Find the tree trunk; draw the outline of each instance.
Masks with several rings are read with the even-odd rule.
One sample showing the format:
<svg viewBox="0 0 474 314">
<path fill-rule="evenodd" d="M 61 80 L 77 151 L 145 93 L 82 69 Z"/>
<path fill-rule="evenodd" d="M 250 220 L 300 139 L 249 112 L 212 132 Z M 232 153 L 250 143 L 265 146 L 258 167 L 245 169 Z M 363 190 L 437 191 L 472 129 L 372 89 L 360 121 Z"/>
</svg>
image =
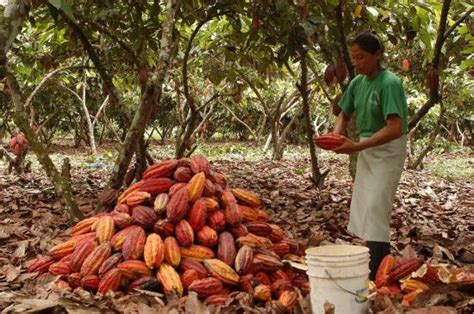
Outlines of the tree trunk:
<svg viewBox="0 0 474 314">
<path fill-rule="evenodd" d="M 309 145 L 311 158 L 312 174 L 312 182 L 316 187 L 320 187 L 324 184 L 324 180 L 328 172 L 321 173 L 318 165 L 318 161 L 313 141 L 314 133 L 312 126 L 310 114 L 310 109 L 308 100 L 307 81 L 307 52 L 302 48 L 300 52 L 301 58 L 301 82 L 298 86 L 302 97 L 303 107 L 303 111 L 305 119 L 306 133 L 307 144 Z"/>
<path fill-rule="evenodd" d="M 135 151 L 137 140 L 143 137 L 147 123 L 154 109 L 160 102 L 163 82 L 168 68 L 171 57 L 171 51 L 174 44 L 174 40 L 172 35 L 175 22 L 175 15 L 178 10 L 180 1 L 172 0 L 166 0 L 165 18 L 163 22 L 160 53 L 157 62 L 157 68 L 154 74 L 150 76 L 151 78 L 146 84 L 142 97 L 141 102 L 135 114 L 132 122 L 128 130 L 121 150 L 115 164 L 114 170 L 109 183 L 112 188 L 119 189 L 122 185 L 125 174 Z"/>
<path fill-rule="evenodd" d="M 86 71 L 84 71 L 84 75 L 82 93 L 82 99 L 81 103 L 84 115 L 84 116 L 87 126 L 89 141 L 91 149 L 92 154 L 95 155 L 97 154 L 97 151 L 95 142 L 94 127 L 92 122 L 90 116 L 87 106 L 86 95 L 87 95 L 86 91 L 87 83 Z"/>
</svg>

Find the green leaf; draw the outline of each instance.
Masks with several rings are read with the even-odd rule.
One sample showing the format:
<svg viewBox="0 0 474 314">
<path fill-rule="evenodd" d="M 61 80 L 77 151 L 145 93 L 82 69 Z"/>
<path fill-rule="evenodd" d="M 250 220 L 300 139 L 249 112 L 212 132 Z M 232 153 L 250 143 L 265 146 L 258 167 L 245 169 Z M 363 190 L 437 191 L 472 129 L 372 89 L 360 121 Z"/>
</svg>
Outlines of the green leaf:
<svg viewBox="0 0 474 314">
<path fill-rule="evenodd" d="M 57 9 L 60 10 L 62 10 L 71 20 L 75 21 L 72 8 L 67 1 L 68 0 L 49 0 L 48 2 Z"/>
<path fill-rule="evenodd" d="M 379 14 L 379 13 L 376 8 L 370 6 L 366 6 L 366 8 L 368 12 L 372 17 L 377 18 Z"/>
</svg>

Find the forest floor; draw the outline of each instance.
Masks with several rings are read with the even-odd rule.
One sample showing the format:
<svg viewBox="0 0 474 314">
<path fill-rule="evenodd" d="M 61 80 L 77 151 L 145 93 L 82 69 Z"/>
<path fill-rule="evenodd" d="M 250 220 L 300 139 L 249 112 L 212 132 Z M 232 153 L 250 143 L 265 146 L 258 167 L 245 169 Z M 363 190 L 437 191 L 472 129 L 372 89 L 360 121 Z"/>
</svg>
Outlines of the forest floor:
<svg viewBox="0 0 474 314">
<path fill-rule="evenodd" d="M 32 171 L 19 176 L 15 174 L 3 174 L 6 165 L 0 160 L 0 251 L 0 308 L 7 312 L 39 311 L 53 308 L 74 313 L 87 313 L 111 310 L 126 312 L 150 312 L 152 308 L 161 307 L 161 312 L 199 306 L 193 299 L 184 304 L 173 303 L 163 307 L 163 301 L 154 294 L 127 296 L 117 300 L 101 300 L 89 295 L 57 294 L 37 285 L 26 271 L 27 262 L 67 237 L 67 230 L 70 226 L 67 215 L 55 195 L 53 187 L 32 155 L 27 158 L 32 161 Z M 197 151 L 210 159 L 212 168 L 227 174 L 231 187 L 242 187 L 258 193 L 273 222 L 285 229 L 292 237 L 312 245 L 331 243 L 351 243 L 360 244 L 360 240 L 347 233 L 346 226 L 348 221 L 352 182 L 347 170 L 347 158 L 324 152 L 319 155 L 320 168 L 330 169 L 323 188 L 318 190 L 312 187 L 309 178 L 311 173 L 308 151 L 304 148 L 290 146 L 282 161 L 273 161 L 268 154 L 253 146 L 240 143 L 220 144 L 204 145 Z M 411 250 L 433 262 L 468 268 L 471 273 L 474 269 L 474 152 L 465 150 L 460 152 L 430 156 L 425 160 L 425 170 L 404 170 L 395 201 L 392 219 L 392 251 L 397 254 Z M 53 161 L 59 166 L 63 158 L 68 157 L 72 166 L 71 175 L 76 198 L 85 212 L 90 211 L 97 204 L 97 195 L 105 188 L 115 157 L 113 147 L 102 146 L 97 158 L 92 158 L 82 149 L 74 149 L 66 144 L 51 147 Z M 430 306 L 447 306 L 437 310 L 449 309 L 464 313 L 472 313 L 474 309 L 473 284 L 462 289 L 450 289 L 434 292 L 415 305 L 419 307 Z M 152 156 L 157 159 L 173 157 L 173 146 L 157 146 L 152 147 Z M 386 306 L 384 313 L 403 313 L 402 309 L 394 303 Z M 302 303 L 300 308 L 304 311 L 308 305 Z"/>
</svg>

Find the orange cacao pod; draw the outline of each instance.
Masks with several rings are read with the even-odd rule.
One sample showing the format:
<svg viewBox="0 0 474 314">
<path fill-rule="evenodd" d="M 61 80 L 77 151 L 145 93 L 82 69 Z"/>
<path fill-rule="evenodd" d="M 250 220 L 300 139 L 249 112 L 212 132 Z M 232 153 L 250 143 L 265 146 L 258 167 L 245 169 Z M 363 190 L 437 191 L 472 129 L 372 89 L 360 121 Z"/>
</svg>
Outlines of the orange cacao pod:
<svg viewBox="0 0 474 314">
<path fill-rule="evenodd" d="M 143 261 L 139 260 L 127 260 L 118 264 L 117 267 L 121 272 L 123 277 L 130 280 L 134 280 L 138 278 L 143 277 L 151 276 L 151 271 L 148 267 Z"/>
<path fill-rule="evenodd" d="M 76 240 L 71 239 L 67 241 L 59 244 L 53 247 L 48 251 L 48 255 L 52 256 L 55 259 L 59 259 L 68 255 L 72 253 L 74 250 L 76 246 L 78 241 Z"/>
<path fill-rule="evenodd" d="M 218 210 L 219 209 L 219 205 L 218 201 L 217 201 L 213 198 L 207 197 L 203 197 L 202 200 L 205 201 L 206 207 L 208 212 L 213 212 Z"/>
<path fill-rule="evenodd" d="M 224 231 L 226 223 L 224 211 L 219 210 L 212 213 L 208 218 L 208 223 L 210 227 L 218 232 Z"/>
<path fill-rule="evenodd" d="M 110 270 L 117 267 L 117 265 L 123 261 L 123 257 L 121 253 L 115 253 L 109 257 L 103 262 L 98 271 L 98 277 L 102 277 Z"/>
<path fill-rule="evenodd" d="M 181 256 L 184 257 L 193 259 L 199 261 L 203 261 L 203 260 L 212 258 L 215 256 L 213 251 L 209 248 L 204 246 L 196 245 L 192 245 L 189 247 L 180 247 Z"/>
<path fill-rule="evenodd" d="M 91 291 L 95 292 L 98 288 L 99 284 L 101 280 L 97 275 L 87 275 L 80 280 L 80 285 L 83 289 L 87 291 Z"/>
<path fill-rule="evenodd" d="M 296 292 L 291 290 L 284 290 L 280 295 L 278 299 L 278 303 L 282 305 L 285 309 L 286 311 L 290 312 L 293 308 L 296 302 L 297 302 L 298 296 Z"/>
<path fill-rule="evenodd" d="M 178 167 L 174 173 L 174 178 L 176 181 L 177 182 L 182 182 L 187 183 L 192 178 L 193 174 L 193 173 L 189 167 Z"/>
<path fill-rule="evenodd" d="M 149 200 L 151 197 L 150 193 L 146 192 L 138 191 L 134 191 L 123 200 L 128 206 L 133 207 L 134 207 L 144 202 Z"/>
<path fill-rule="evenodd" d="M 78 245 L 77 246 L 71 256 L 70 267 L 72 271 L 76 272 L 80 271 L 82 265 L 88 256 L 93 252 L 96 247 L 96 244 L 94 239 L 87 239 L 87 240 L 83 242 Z"/>
<path fill-rule="evenodd" d="M 269 220 L 269 214 L 265 211 L 261 209 L 257 209 L 258 215 L 257 220 L 260 221 L 268 222 Z"/>
<path fill-rule="evenodd" d="M 50 265 L 54 263 L 56 260 L 52 257 L 48 255 L 44 255 L 46 256 L 39 256 L 33 260 L 31 262 L 29 266 L 28 267 L 28 272 L 31 273 L 36 273 L 34 272 L 43 273 L 47 271 L 48 271 Z"/>
<path fill-rule="evenodd" d="M 122 248 L 125 241 L 125 240 L 130 232 L 140 227 L 135 225 L 131 225 L 131 226 L 125 228 L 116 233 L 111 239 L 110 242 L 115 251 L 120 251 Z"/>
<path fill-rule="evenodd" d="M 206 277 L 208 278 L 204 278 L 193 281 L 190 285 L 188 289 L 189 291 L 193 291 L 197 293 L 199 297 L 205 298 L 211 295 L 218 294 L 224 289 L 222 281 L 216 278 L 212 277 Z"/>
<path fill-rule="evenodd" d="M 231 233 L 226 231 L 223 231 L 219 236 L 217 254 L 217 258 L 221 260 L 231 267 L 232 265 L 233 267 L 236 256 L 236 249 L 234 239 Z"/>
<path fill-rule="evenodd" d="M 203 172 L 207 174 L 210 172 L 210 166 L 209 162 L 204 156 L 200 155 L 194 155 L 191 159 L 190 163 L 190 167 L 192 171 L 192 172 L 196 174 L 200 172 Z"/>
<path fill-rule="evenodd" d="M 68 275 L 71 271 L 71 269 L 69 265 L 69 263 L 59 262 L 58 262 L 51 264 L 49 267 L 49 273 L 53 275 L 60 276 L 64 276 Z"/>
<path fill-rule="evenodd" d="M 318 137 L 314 140 L 314 143 L 319 147 L 326 150 L 331 150 L 339 147 L 344 143 L 345 139 L 345 137 L 337 134 L 326 134 Z"/>
<path fill-rule="evenodd" d="M 395 259 L 393 255 L 389 254 L 382 259 L 382 260 L 377 270 L 375 279 L 375 283 L 378 288 L 379 288 L 387 284 L 389 277 L 389 275 L 395 264 Z"/>
<path fill-rule="evenodd" d="M 170 200 L 166 208 L 166 213 L 167 217 L 171 222 L 176 223 L 185 217 L 188 211 L 189 205 L 188 206 L 189 200 L 189 195 L 187 189 L 182 189 L 172 195 Z"/>
<path fill-rule="evenodd" d="M 197 237 L 198 243 L 204 246 L 213 248 L 218 242 L 218 235 L 216 231 L 210 227 L 209 226 L 205 226 L 198 232 L 197 233 Z"/>
<path fill-rule="evenodd" d="M 266 302 L 271 300 L 271 289 L 269 285 L 259 284 L 254 289 L 254 298 L 259 301 Z"/>
<path fill-rule="evenodd" d="M 269 248 L 273 251 L 280 257 L 283 258 L 285 255 L 290 253 L 290 249 L 288 244 L 284 242 L 280 242 L 275 244 L 274 244 Z"/>
<path fill-rule="evenodd" d="M 154 268 L 158 268 L 164 260 L 164 244 L 162 239 L 159 235 L 155 233 L 150 233 L 147 238 L 144 249 L 144 260 L 146 264 L 150 269 Z"/>
<path fill-rule="evenodd" d="M 166 263 L 162 263 L 157 273 L 157 278 L 161 284 L 166 295 L 176 295 L 179 297 L 181 297 L 183 293 L 183 287 L 179 276 L 175 269 L 170 265 Z"/>
<path fill-rule="evenodd" d="M 219 259 L 210 258 L 203 261 L 205 268 L 210 272 L 212 276 L 220 280 L 224 283 L 230 285 L 237 285 L 240 279 L 239 275 L 228 265 Z"/>
<path fill-rule="evenodd" d="M 151 178 L 170 177 L 174 172 L 177 166 L 178 161 L 173 159 L 171 160 L 165 160 L 148 167 L 143 173 L 142 178 L 145 179 Z"/>
<path fill-rule="evenodd" d="M 137 223 L 139 225 L 145 229 L 151 229 L 154 225 L 158 219 L 158 218 L 153 208 L 146 206 L 139 205 L 139 206 L 134 207 L 132 210 L 132 216 Z"/>
<path fill-rule="evenodd" d="M 167 193 L 172 185 L 174 184 L 174 181 L 170 179 L 166 178 L 147 178 L 149 179 L 142 180 L 142 182 L 140 186 L 140 191 L 147 192 L 151 194 L 152 195 L 156 195 L 162 193 Z"/>
<path fill-rule="evenodd" d="M 253 249 L 247 245 L 243 245 L 239 250 L 236 256 L 235 261 L 235 270 L 236 270 L 238 274 L 245 274 L 249 271 L 252 264 L 253 258 Z"/>
<path fill-rule="evenodd" d="M 239 246 L 246 245 L 247 245 L 253 248 L 259 247 L 263 247 L 267 245 L 269 244 L 265 242 L 264 242 L 262 237 L 259 237 L 250 233 L 245 236 L 240 236 L 242 237 L 237 238 L 236 242 Z"/>
<path fill-rule="evenodd" d="M 185 272 L 188 270 L 193 270 L 197 272 L 200 278 L 208 277 L 209 273 L 202 263 L 198 261 L 192 259 L 186 258 L 182 258 L 180 265 L 179 263 L 179 268 L 181 272 Z"/>
<path fill-rule="evenodd" d="M 171 236 L 164 239 L 164 257 L 166 262 L 170 265 L 174 267 L 176 267 L 180 264 L 181 260 L 181 251 L 179 245 L 177 241 L 174 237 Z"/>
<path fill-rule="evenodd" d="M 140 181 L 129 186 L 118 198 L 117 203 L 121 204 L 126 202 L 126 200 L 130 194 L 134 193 L 134 192 L 138 191 L 141 184 Z"/>
<path fill-rule="evenodd" d="M 183 287 L 187 289 L 191 284 L 194 281 L 202 278 L 197 271 L 193 269 L 189 269 L 189 270 L 184 271 L 180 278 L 183 285 Z"/>
<path fill-rule="evenodd" d="M 175 237 L 177 240 L 180 246 L 187 247 L 191 246 L 194 242 L 194 232 L 190 224 L 184 219 L 183 219 L 176 225 L 175 230 Z"/>
<path fill-rule="evenodd" d="M 425 291 L 430 289 L 428 285 L 427 285 L 421 281 L 413 279 L 407 279 L 401 281 L 401 289 L 404 293 L 408 293 L 417 290 Z"/>
<path fill-rule="evenodd" d="M 272 230 L 269 236 L 270 240 L 274 243 L 278 243 L 282 241 L 284 239 L 285 235 L 285 233 L 283 229 L 282 229 L 278 226 L 274 224 L 270 224 Z"/>
<path fill-rule="evenodd" d="M 224 213 L 225 219 L 226 222 L 233 226 L 237 226 L 242 222 L 242 218 L 243 218 L 242 212 L 238 204 L 236 203 L 230 203 L 229 205 L 225 207 Z"/>
<path fill-rule="evenodd" d="M 408 59 L 404 59 L 402 62 L 402 68 L 404 72 L 408 72 L 410 68 L 410 61 Z"/>
<path fill-rule="evenodd" d="M 97 222 L 96 229 L 96 239 L 99 244 L 101 244 L 107 242 L 111 239 L 115 232 L 115 227 L 113 218 L 110 216 L 104 216 L 99 218 Z"/>
<path fill-rule="evenodd" d="M 258 210 L 254 208 L 252 208 L 248 206 L 243 205 L 239 205 L 240 209 L 241 209 L 243 218 L 243 222 L 250 222 L 257 221 L 258 217 Z"/>
<path fill-rule="evenodd" d="M 95 248 L 87 257 L 82 264 L 80 271 L 81 276 L 93 275 L 97 273 L 98 270 L 103 263 L 111 254 L 111 247 L 109 243 L 103 243 Z"/>
<path fill-rule="evenodd" d="M 204 190 L 205 176 L 204 172 L 200 172 L 196 174 L 195 174 L 188 183 L 187 186 L 188 191 L 189 195 L 189 200 L 190 202 L 194 202 L 202 196 Z"/>
<path fill-rule="evenodd" d="M 103 278 L 100 281 L 98 287 L 98 293 L 102 294 L 106 294 L 106 293 L 111 291 L 113 292 L 117 291 L 119 287 L 122 280 L 122 275 L 121 271 L 117 268 L 113 268 L 105 274 Z"/>
<path fill-rule="evenodd" d="M 128 232 L 122 247 L 122 253 L 125 260 L 134 259 L 139 259 L 142 257 L 146 238 L 144 229 L 140 227 L 137 227 Z"/>
<path fill-rule="evenodd" d="M 216 294 L 208 296 L 205 300 L 204 303 L 209 306 L 209 305 L 218 306 L 223 306 L 227 303 L 226 302 L 228 295 L 227 293 L 219 293 L 221 294 Z"/>
<path fill-rule="evenodd" d="M 278 279 L 272 283 L 270 287 L 273 295 L 277 300 L 283 292 L 286 291 L 294 291 L 294 289 L 292 285 L 288 280 L 282 279 Z"/>
<path fill-rule="evenodd" d="M 164 219 L 162 220 L 158 220 L 155 224 L 153 228 L 154 232 L 158 234 L 163 238 L 161 239 L 166 239 L 167 237 L 175 235 L 174 234 L 174 232 L 175 226 L 171 223 Z"/>
<path fill-rule="evenodd" d="M 80 221 L 73 227 L 72 228 L 70 234 L 73 236 L 79 235 L 91 232 L 92 231 L 91 227 L 98 221 L 98 217 L 91 217 Z"/>
<path fill-rule="evenodd" d="M 206 222 L 207 216 L 207 208 L 206 201 L 200 197 L 193 205 L 189 211 L 187 216 L 187 220 L 191 226 L 194 231 L 197 232 L 203 228 Z"/>
<path fill-rule="evenodd" d="M 166 212 L 166 207 L 169 201 L 169 197 L 167 193 L 158 194 L 154 201 L 154 208 L 153 208 L 158 215 L 159 215 L 162 213 Z"/>
<path fill-rule="evenodd" d="M 231 190 L 235 197 L 237 199 L 241 202 L 248 205 L 249 206 L 254 208 L 258 208 L 261 204 L 260 198 L 256 194 L 246 190 L 244 189 L 236 188 Z"/>
</svg>

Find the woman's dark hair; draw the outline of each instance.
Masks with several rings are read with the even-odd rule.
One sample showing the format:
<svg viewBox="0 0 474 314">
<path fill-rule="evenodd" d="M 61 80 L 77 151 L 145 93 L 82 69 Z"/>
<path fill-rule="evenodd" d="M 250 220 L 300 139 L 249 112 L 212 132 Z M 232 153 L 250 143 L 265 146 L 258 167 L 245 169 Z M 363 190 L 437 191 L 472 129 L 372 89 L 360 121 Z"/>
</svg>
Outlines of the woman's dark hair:
<svg viewBox="0 0 474 314">
<path fill-rule="evenodd" d="M 373 33 L 369 31 L 368 31 L 361 33 L 354 38 L 352 42 L 352 45 L 356 44 L 360 46 L 359 47 L 365 51 L 373 54 L 380 50 L 383 54 L 384 49 L 383 45 L 377 36 Z"/>
</svg>

